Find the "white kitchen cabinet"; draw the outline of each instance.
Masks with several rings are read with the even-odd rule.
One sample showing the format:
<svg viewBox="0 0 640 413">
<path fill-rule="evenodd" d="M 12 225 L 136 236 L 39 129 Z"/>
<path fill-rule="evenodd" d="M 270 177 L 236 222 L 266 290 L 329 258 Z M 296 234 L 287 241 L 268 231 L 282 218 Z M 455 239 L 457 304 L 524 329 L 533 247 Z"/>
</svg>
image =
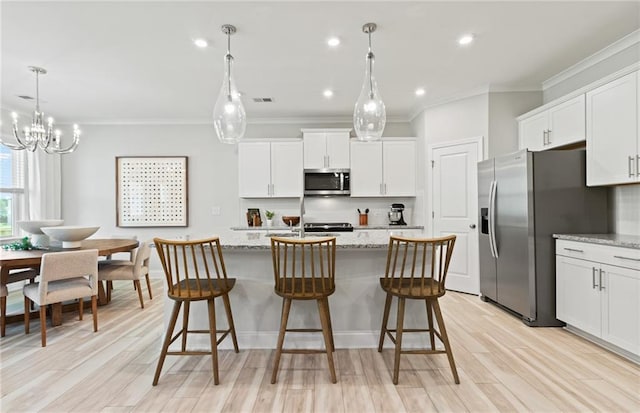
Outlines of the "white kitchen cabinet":
<svg viewBox="0 0 640 413">
<path fill-rule="evenodd" d="M 636 71 L 614 80 L 586 93 L 587 181 L 587 186 L 609 185 L 640 182 L 640 140 L 639 133 L 640 125 L 639 80 L 640 72 Z"/>
<path fill-rule="evenodd" d="M 350 166 L 350 147 L 349 143 L 350 135 L 350 129 L 302 129 L 303 134 L 304 156 L 304 169 L 348 169 Z"/>
<path fill-rule="evenodd" d="M 239 157 L 239 196 L 246 198 L 292 197 L 301 197 L 303 192 L 303 174 L 302 141 L 293 142 L 243 142 L 238 145 Z"/>
<path fill-rule="evenodd" d="M 640 355 L 640 250 L 563 240 L 557 240 L 556 245 L 556 317 L 575 328 L 636 355 Z"/>
<path fill-rule="evenodd" d="M 526 114 L 518 118 L 519 124 L 520 150 L 526 148 L 532 151 L 538 151 L 560 147 L 585 140 L 585 95 L 582 94 L 564 102 L 552 105 L 542 111 L 536 109 L 534 114 L 530 115 Z"/>
<path fill-rule="evenodd" d="M 415 196 L 416 174 L 416 143 L 414 139 L 391 139 L 374 142 L 351 141 L 351 173 L 350 180 L 352 197 L 373 197 L 386 196 L 390 197 L 409 196 Z"/>
</svg>

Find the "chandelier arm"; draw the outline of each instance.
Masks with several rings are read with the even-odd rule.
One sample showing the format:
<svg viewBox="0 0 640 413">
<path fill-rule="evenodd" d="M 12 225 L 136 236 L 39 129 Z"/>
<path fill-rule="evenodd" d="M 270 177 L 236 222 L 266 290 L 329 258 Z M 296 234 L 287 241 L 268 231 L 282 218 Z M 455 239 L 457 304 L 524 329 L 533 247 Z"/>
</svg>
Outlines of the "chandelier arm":
<svg viewBox="0 0 640 413">
<path fill-rule="evenodd" d="M 67 154 L 72 152 L 76 149 L 79 144 L 79 138 L 80 134 L 78 130 L 76 130 L 78 129 L 74 130 L 74 138 L 72 143 L 66 148 L 60 149 L 59 147 L 58 149 L 47 147 L 43 149 L 49 154 Z"/>
<path fill-rule="evenodd" d="M 6 141 L 0 137 L 0 144 L 1 144 L 13 150 L 23 150 L 27 149 L 27 147 L 23 145 L 19 144 L 14 144 Z"/>
<path fill-rule="evenodd" d="M 16 141 L 22 148 L 20 149 L 26 149 L 32 151 L 34 151 L 37 146 L 37 141 L 34 141 L 30 142 L 27 140 L 23 140 L 20 136 L 20 132 L 19 132 L 17 127 L 17 123 L 14 122 L 13 127 L 13 134 Z"/>
</svg>

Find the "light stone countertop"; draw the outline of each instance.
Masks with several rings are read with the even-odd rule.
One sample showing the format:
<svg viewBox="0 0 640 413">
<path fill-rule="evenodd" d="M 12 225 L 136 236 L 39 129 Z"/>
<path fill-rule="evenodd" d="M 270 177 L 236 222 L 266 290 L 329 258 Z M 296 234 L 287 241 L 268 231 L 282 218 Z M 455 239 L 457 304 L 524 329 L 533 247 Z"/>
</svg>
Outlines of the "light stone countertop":
<svg viewBox="0 0 640 413">
<path fill-rule="evenodd" d="M 354 226 L 354 231 L 379 230 L 406 230 L 410 229 L 415 230 L 424 230 L 424 226 L 420 226 L 416 225 L 415 226 L 409 225 L 397 226 L 399 225 L 370 225 L 368 226 Z M 237 227 L 231 227 L 230 229 L 234 231 L 289 231 L 291 227 L 285 226 L 276 226 L 268 227 L 263 225 L 258 227 L 249 227 L 245 226 Z M 292 227 L 297 230 L 300 227 Z"/>
<path fill-rule="evenodd" d="M 615 246 L 640 249 L 640 235 L 606 234 L 553 234 L 554 238 L 566 240 Z"/>
<path fill-rule="evenodd" d="M 358 249 L 367 248 L 387 248 L 389 241 L 389 235 L 401 235 L 423 237 L 429 237 L 421 231 L 404 231 L 411 228 L 401 228 L 395 227 L 387 231 L 381 231 L 377 230 L 369 231 L 362 230 L 351 232 L 327 233 L 306 233 L 304 238 L 310 238 L 329 235 L 336 236 L 336 240 L 337 248 L 354 248 Z M 266 227 L 261 230 L 248 231 L 240 230 L 232 230 L 222 231 L 216 234 L 220 238 L 221 246 L 227 250 L 253 250 L 270 249 L 270 237 L 266 236 L 268 234 L 286 234 L 290 233 L 289 228 L 271 228 L 269 231 Z"/>
</svg>

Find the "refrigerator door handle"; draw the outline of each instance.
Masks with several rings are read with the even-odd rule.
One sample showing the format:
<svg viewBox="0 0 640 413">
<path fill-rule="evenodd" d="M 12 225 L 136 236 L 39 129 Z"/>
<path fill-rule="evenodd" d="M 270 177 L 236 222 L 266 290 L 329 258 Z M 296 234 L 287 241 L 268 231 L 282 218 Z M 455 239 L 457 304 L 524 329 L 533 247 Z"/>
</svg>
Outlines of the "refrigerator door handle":
<svg viewBox="0 0 640 413">
<path fill-rule="evenodd" d="M 490 193 L 488 218 L 489 220 L 489 238 L 492 256 L 495 258 L 498 258 L 498 253 L 496 240 L 495 233 L 495 204 L 497 188 L 497 184 L 496 180 L 491 182 Z"/>
</svg>

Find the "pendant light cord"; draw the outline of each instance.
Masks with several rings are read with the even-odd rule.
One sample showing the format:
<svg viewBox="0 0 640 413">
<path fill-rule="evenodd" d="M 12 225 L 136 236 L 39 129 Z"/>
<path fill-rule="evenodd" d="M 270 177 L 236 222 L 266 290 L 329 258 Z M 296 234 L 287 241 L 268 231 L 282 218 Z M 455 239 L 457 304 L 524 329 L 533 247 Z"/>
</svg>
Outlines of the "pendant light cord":
<svg viewBox="0 0 640 413">
<path fill-rule="evenodd" d="M 227 65 L 227 96 L 229 101 L 233 100 L 232 99 L 231 92 L 231 83 L 230 79 L 231 75 L 231 62 L 232 56 L 230 52 L 230 39 L 231 33 L 229 30 L 227 33 L 228 40 L 227 49 L 226 59 Z"/>
<path fill-rule="evenodd" d="M 35 74 L 36 72 L 36 110 L 39 114 L 40 111 L 39 102 L 39 73 L 36 69 Z"/>
<path fill-rule="evenodd" d="M 368 37 L 369 47 L 367 57 L 367 59 L 369 67 L 369 84 L 370 88 L 369 91 L 369 96 L 372 100 L 373 98 L 373 84 L 372 77 L 373 65 L 373 61 L 374 55 L 372 51 L 371 40 L 371 32 L 368 32 Z"/>
</svg>

